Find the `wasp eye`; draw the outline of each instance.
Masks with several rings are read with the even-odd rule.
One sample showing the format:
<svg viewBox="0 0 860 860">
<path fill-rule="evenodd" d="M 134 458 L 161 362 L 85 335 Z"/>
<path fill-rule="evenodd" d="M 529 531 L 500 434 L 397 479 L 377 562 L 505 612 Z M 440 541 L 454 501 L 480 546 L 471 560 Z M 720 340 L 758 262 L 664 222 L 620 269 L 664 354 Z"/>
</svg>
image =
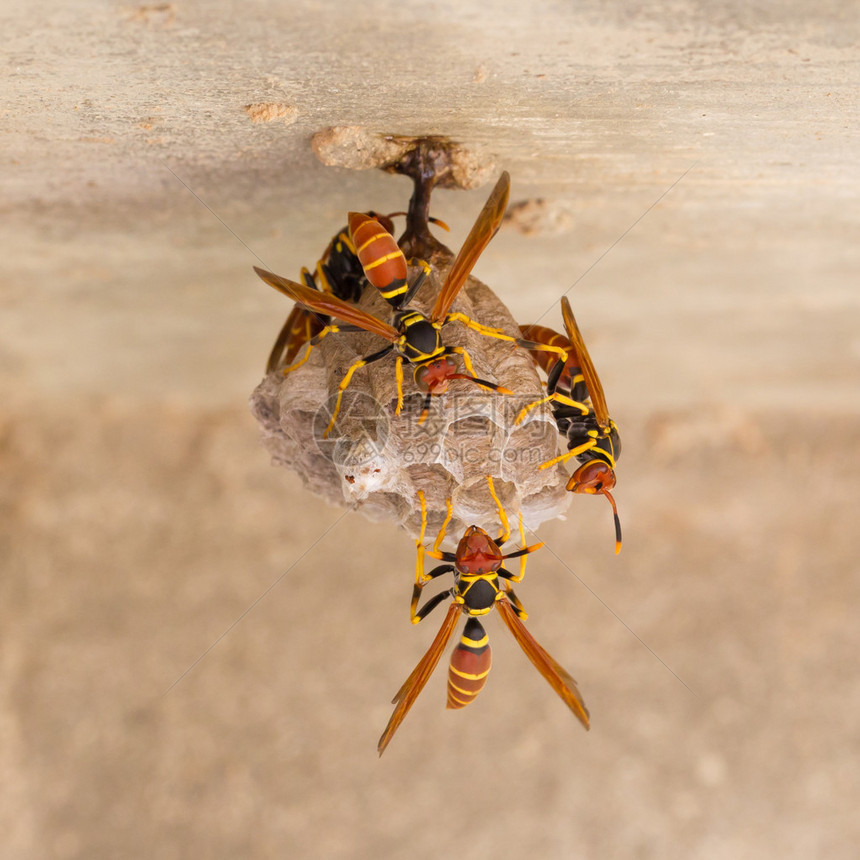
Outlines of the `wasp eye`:
<svg viewBox="0 0 860 860">
<path fill-rule="evenodd" d="M 429 385 L 427 379 L 429 368 L 428 366 L 417 367 L 414 373 L 414 381 L 421 391 L 425 392 L 429 392 Z"/>
</svg>

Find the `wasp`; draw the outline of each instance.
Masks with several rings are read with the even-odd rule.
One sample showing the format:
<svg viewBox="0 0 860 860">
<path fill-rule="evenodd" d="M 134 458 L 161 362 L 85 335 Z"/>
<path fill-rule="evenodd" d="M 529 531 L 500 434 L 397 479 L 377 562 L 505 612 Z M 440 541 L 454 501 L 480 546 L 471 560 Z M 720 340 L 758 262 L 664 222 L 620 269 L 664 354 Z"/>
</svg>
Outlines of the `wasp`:
<svg viewBox="0 0 860 860">
<path fill-rule="evenodd" d="M 317 262 L 312 273 L 304 266 L 301 271 L 301 283 L 307 287 L 352 303 L 359 301 L 368 282 L 354 245 L 348 224 L 334 236 Z M 329 316 L 313 312 L 300 305 L 296 305 L 289 314 L 277 338 L 267 361 L 266 372 L 270 373 L 290 365 L 304 344 L 324 330 L 331 321 Z M 384 216 L 372 211 L 362 214 L 350 212 L 350 216 L 357 215 L 370 223 L 378 223 L 386 232 L 394 231 L 392 218 L 405 213 L 399 212 Z"/>
<path fill-rule="evenodd" d="M 447 514 L 431 551 L 423 543 L 426 526 L 426 510 L 423 492 L 419 491 L 422 521 L 417 547 L 416 576 L 410 608 L 411 621 L 416 625 L 447 598 L 452 601 L 445 619 L 430 647 L 392 700 L 396 707 L 378 743 L 378 753 L 382 754 L 433 672 L 455 629 L 460 615 L 465 614 L 467 619 L 463 633 L 450 658 L 447 692 L 447 708 L 462 708 L 471 703 L 483 687 L 491 667 L 491 654 L 488 638 L 480 619 L 496 608 L 505 624 L 529 659 L 587 730 L 589 726 L 589 715 L 574 679 L 534 639 L 523 623 L 528 615 L 509 584 L 521 582 L 525 574 L 526 556 L 542 547 L 542 543 L 526 546 L 520 513 L 519 526 L 522 548 L 506 554 L 501 549 L 510 537 L 511 529 L 503 508 L 496 494 L 492 477 L 487 477 L 489 491 L 496 505 L 501 526 L 499 537 L 494 541 L 485 530 L 473 525 L 466 530 L 454 553 L 439 551 L 452 515 L 451 500 L 447 500 Z M 429 598 L 419 610 L 418 605 L 424 585 L 448 572 L 453 573 L 454 587 Z M 515 575 L 503 567 L 505 560 L 520 558 L 520 571 Z M 424 555 L 444 562 L 428 573 L 424 572 Z"/>
<path fill-rule="evenodd" d="M 547 396 L 526 406 L 515 421 L 520 424 L 529 410 L 545 402 L 551 402 L 559 432 L 567 438 L 568 452 L 540 465 L 541 470 L 575 457 L 580 464 L 569 479 L 567 489 L 575 493 L 604 495 L 610 503 L 613 511 L 616 541 L 616 553 L 620 552 L 622 539 L 620 522 L 615 502 L 610 492 L 616 485 L 615 465 L 621 450 L 618 428 L 609 416 L 604 392 L 567 298 L 561 300 L 562 315 L 567 337 L 542 326 L 530 325 L 520 328 L 525 337 L 541 343 L 559 346 L 569 354 L 565 362 L 544 352 L 534 351 L 532 355 L 535 362 L 547 372 Z"/>
<path fill-rule="evenodd" d="M 331 241 L 311 272 L 304 266 L 301 271 L 301 283 L 311 289 L 318 290 L 352 303 L 358 302 L 368 282 L 379 288 L 383 297 L 390 301 L 398 295 L 397 290 L 388 297 L 392 279 L 382 280 L 388 273 L 383 271 L 373 273 L 373 281 L 368 281 L 353 235 L 352 223 L 363 229 L 362 241 L 367 242 L 368 227 L 375 224 L 381 233 L 393 242 L 393 218 L 408 213 L 398 212 L 383 215 L 370 211 L 366 213 L 349 213 L 349 224 L 340 230 Z M 297 304 L 288 316 L 277 338 L 267 361 L 266 372 L 270 373 L 290 365 L 304 344 L 320 333 L 332 321 L 329 316 L 313 312 Z M 441 219 L 430 217 L 429 221 L 449 231 L 448 225 Z M 405 259 L 403 277 L 405 282 Z"/>
<path fill-rule="evenodd" d="M 331 322 L 309 340 L 305 355 L 299 362 L 284 369 L 285 374 L 298 368 L 307 360 L 312 349 L 327 335 L 339 331 L 369 331 L 388 341 L 388 346 L 355 361 L 349 368 L 341 381 L 331 419 L 323 435 L 327 437 L 337 418 L 343 394 L 356 371 L 395 352 L 396 356 L 397 405 L 395 414 L 399 415 L 403 405 L 403 363 L 412 364 L 415 383 L 426 393 L 420 421 L 424 420 L 429 410 L 432 396 L 444 393 L 453 379 L 467 379 L 486 389 L 509 395 L 510 390 L 475 376 L 470 356 L 463 347 L 447 347 L 442 343 L 441 328 L 449 322 L 458 321 L 485 336 L 514 343 L 526 349 L 552 352 L 567 361 L 567 353 L 561 348 L 510 336 L 499 330 L 484 326 L 461 313 L 449 311 L 477 260 L 500 226 L 509 197 L 510 177 L 505 170 L 497 183 L 450 268 L 429 317 L 407 306 L 430 270 L 425 263 L 415 281 L 403 290 L 391 282 L 382 291 L 391 293 L 390 302 L 395 308 L 392 323 L 388 323 L 332 295 L 328 295 L 256 267 L 255 271 L 265 282 L 310 310 L 343 321 L 346 325 Z M 467 372 L 459 373 L 451 355 L 461 355 Z M 364 263 L 364 271 L 369 280 L 368 263 Z M 388 245 L 382 256 L 391 252 Z"/>
</svg>

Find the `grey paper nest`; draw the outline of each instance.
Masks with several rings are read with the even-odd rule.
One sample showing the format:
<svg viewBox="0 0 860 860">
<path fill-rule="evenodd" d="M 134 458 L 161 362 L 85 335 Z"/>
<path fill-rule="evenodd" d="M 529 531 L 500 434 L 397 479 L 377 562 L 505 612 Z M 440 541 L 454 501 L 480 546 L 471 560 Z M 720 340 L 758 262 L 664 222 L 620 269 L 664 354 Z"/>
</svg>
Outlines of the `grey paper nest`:
<svg viewBox="0 0 860 860">
<path fill-rule="evenodd" d="M 309 489 L 335 504 L 351 506 L 373 520 L 393 520 L 416 538 L 420 528 L 419 489 L 425 493 L 428 516 L 426 541 L 434 538 L 446 514 L 446 499 L 452 499 L 454 514 L 447 533 L 456 540 L 470 524 L 492 531 L 500 524 L 496 506 L 488 490 L 487 475 L 493 476 L 496 490 L 514 530 L 519 510 L 530 529 L 565 512 L 571 495 L 564 490 L 567 476 L 561 465 L 541 471 L 538 466 L 557 455 L 559 435 L 550 409 L 544 405 L 534 409 L 519 427 L 514 424 L 521 407 L 541 398 L 544 392 L 529 354 L 511 343 L 479 334 L 458 322 L 449 323 L 442 329 L 444 344 L 468 349 L 476 375 L 516 392 L 513 396 L 488 391 L 466 380 L 453 380 L 447 393 L 433 398 L 429 418 L 418 425 L 423 395 L 414 382 L 410 365 L 404 365 L 404 408 L 396 417 L 395 354 L 358 370 L 345 392 L 340 415 L 328 439 L 322 439 L 338 386 L 352 361 L 381 349 L 386 343 L 373 334 L 337 332 L 325 337 L 302 367 L 285 375 L 279 370 L 266 376 L 251 396 L 251 409 L 263 429 L 264 442 L 275 462 L 296 471 Z M 520 331 L 506 307 L 487 286 L 471 276 L 451 309 L 514 337 Z M 448 255 L 433 255 L 432 272 L 409 307 L 429 313 L 450 264 Z M 375 288 L 366 288 L 359 305 L 382 320 L 391 320 L 391 310 Z"/>
</svg>

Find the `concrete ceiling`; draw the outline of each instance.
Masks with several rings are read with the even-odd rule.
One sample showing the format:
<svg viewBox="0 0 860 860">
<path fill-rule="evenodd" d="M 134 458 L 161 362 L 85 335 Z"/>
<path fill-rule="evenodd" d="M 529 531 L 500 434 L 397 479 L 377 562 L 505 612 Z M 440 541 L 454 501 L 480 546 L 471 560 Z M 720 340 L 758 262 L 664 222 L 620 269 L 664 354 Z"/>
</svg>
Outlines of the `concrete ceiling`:
<svg viewBox="0 0 860 860">
<path fill-rule="evenodd" d="M 856 21 L 845 4 L 786 4 L 758 11 L 746 4 L 627 4 L 541 2 L 527 11 L 519 4 L 368 2 L 356 9 L 343 3 L 13 4 L 4 9 L 3 202 L 4 380 L 17 389 L 24 379 L 35 397 L 66 390 L 111 393 L 120 369 L 133 393 L 232 402 L 250 389 L 285 302 L 259 285 L 249 267 L 260 260 L 288 275 L 315 260 L 350 208 L 401 208 L 409 183 L 377 173 L 326 168 L 310 152 L 311 135 L 330 126 L 355 125 L 371 132 L 448 135 L 512 173 L 514 201 L 544 199 L 547 213 L 532 237 L 501 233 L 477 269 L 522 319 L 546 310 L 599 259 L 571 295 L 590 326 L 607 375 L 647 353 L 657 390 L 626 370 L 616 384 L 619 396 L 678 401 L 697 396 L 789 407 L 797 381 L 818 385 L 815 402 L 833 410 L 858 401 L 848 373 L 824 370 L 860 362 L 857 336 L 858 205 Z M 438 193 L 435 209 L 461 238 L 486 193 Z"/>
</svg>

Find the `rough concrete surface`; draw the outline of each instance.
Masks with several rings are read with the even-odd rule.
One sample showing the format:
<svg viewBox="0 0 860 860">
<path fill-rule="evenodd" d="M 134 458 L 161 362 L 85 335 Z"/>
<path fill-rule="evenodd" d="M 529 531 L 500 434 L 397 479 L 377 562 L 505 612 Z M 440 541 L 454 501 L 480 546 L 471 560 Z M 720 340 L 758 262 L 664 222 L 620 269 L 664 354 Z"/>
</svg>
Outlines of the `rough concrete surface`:
<svg viewBox="0 0 860 860">
<path fill-rule="evenodd" d="M 0 269 L 0 638 L 0 855 L 11 858 L 352 857 L 630 858 L 854 858 L 860 841 L 860 705 L 856 513 L 860 502 L 858 24 L 851 4 L 472 2 L 36 3 L 0 8 L 3 37 Z M 312 136 L 331 127 L 361 127 L 372 133 L 449 135 L 511 173 L 519 217 L 504 225 L 475 269 L 522 321 L 559 325 L 558 298 L 567 288 L 625 441 L 616 495 L 626 535 L 622 555 L 613 557 L 611 519 L 603 500 L 573 498 L 566 520 L 545 524 L 520 593 L 534 634 L 577 679 L 593 718 L 585 734 L 497 622 L 488 626 L 496 657 L 487 688 L 467 711 L 445 712 L 441 666 L 380 761 L 374 749 L 395 692 L 433 636 L 441 617 L 412 628 L 407 617 L 415 550 L 405 532 L 326 505 L 270 461 L 246 406 L 288 305 L 251 272 L 253 263 L 292 276 L 315 260 L 349 209 L 401 210 L 410 190 L 405 178 L 323 165 L 311 151 Z M 433 206 L 459 244 L 489 189 L 437 192 Z"/>
</svg>

